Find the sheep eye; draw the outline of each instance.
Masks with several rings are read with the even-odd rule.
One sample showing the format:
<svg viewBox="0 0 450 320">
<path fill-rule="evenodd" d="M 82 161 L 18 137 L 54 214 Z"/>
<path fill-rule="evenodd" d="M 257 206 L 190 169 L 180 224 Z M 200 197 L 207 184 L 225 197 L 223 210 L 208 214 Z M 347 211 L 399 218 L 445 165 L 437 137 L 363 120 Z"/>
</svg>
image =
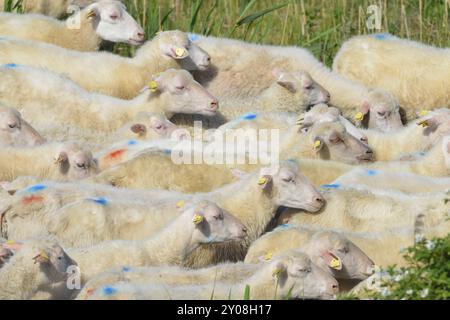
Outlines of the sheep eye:
<svg viewBox="0 0 450 320">
<path fill-rule="evenodd" d="M 185 86 L 177 86 L 176 89 L 179 90 L 184 90 L 185 88 Z"/>
<path fill-rule="evenodd" d="M 304 89 L 308 90 L 312 90 L 313 88 L 313 86 L 311 85 L 306 85 L 308 86 L 304 86 Z"/>
<path fill-rule="evenodd" d="M 17 127 L 17 124 L 9 124 L 9 128 L 13 129 Z"/>
<path fill-rule="evenodd" d="M 310 268 L 302 268 L 304 269 L 299 269 L 300 272 L 308 273 L 312 271 L 311 270 Z"/>
<path fill-rule="evenodd" d="M 118 19 L 118 15 L 112 15 L 109 17 L 113 20 L 117 20 Z"/>
<path fill-rule="evenodd" d="M 378 112 L 376 113 L 380 116 L 385 116 L 385 112 Z"/>
<path fill-rule="evenodd" d="M 330 139 L 330 142 L 333 144 L 337 144 L 341 142 L 342 140 L 338 138 L 333 138 L 335 139 Z"/>
<path fill-rule="evenodd" d="M 58 260 L 62 260 L 62 259 L 61 255 L 59 258 L 58 256 Z"/>
</svg>

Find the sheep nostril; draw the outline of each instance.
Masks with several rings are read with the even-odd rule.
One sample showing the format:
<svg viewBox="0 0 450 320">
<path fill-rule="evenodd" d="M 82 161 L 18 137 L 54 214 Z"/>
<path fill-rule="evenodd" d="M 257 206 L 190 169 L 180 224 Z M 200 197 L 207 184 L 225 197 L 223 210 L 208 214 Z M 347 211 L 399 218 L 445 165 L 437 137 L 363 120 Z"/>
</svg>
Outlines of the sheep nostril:
<svg viewBox="0 0 450 320">
<path fill-rule="evenodd" d="M 210 105 L 210 108 L 213 109 L 218 109 L 218 102 L 217 100 L 213 100 Z"/>
<path fill-rule="evenodd" d="M 373 153 L 374 152 L 370 149 L 366 151 L 366 154 L 372 155 Z"/>
<path fill-rule="evenodd" d="M 85 168 L 86 166 L 86 164 L 82 163 L 78 163 L 76 164 L 78 168 Z"/>
</svg>

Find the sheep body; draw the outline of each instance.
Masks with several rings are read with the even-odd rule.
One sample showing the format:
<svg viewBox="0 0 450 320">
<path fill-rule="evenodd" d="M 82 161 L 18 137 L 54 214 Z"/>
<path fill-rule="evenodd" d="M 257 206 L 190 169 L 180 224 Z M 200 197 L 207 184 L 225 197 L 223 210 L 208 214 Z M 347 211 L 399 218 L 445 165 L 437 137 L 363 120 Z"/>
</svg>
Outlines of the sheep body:
<svg viewBox="0 0 450 320">
<path fill-rule="evenodd" d="M 413 41 L 402 39 L 386 34 L 375 34 L 377 35 L 356 36 L 344 43 L 334 59 L 333 70 L 345 77 L 369 86 L 375 86 L 391 91 L 398 99 L 407 112 L 408 120 L 416 119 L 416 113 L 424 108 L 432 109 L 450 106 L 450 93 L 445 80 L 450 76 L 450 54 L 448 48 L 441 49 Z"/>
</svg>

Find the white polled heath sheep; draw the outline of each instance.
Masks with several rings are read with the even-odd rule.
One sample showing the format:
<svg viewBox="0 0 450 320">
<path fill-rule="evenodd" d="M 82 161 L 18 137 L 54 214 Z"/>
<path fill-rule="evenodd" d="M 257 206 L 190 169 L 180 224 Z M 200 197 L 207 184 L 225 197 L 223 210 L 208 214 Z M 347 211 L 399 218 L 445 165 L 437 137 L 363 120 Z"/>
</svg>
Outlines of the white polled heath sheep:
<svg viewBox="0 0 450 320">
<path fill-rule="evenodd" d="M 21 243 L 11 241 L 0 245 L 0 251 L 5 250 L 10 251 L 11 255 L 3 266 L 0 265 L 0 299 L 30 299 L 39 291 L 46 291 L 51 295 L 58 295 L 59 293 L 54 291 L 53 285 L 61 282 L 65 286 L 69 275 L 77 272 L 77 263 L 69 257 L 62 247 L 57 244 L 54 240 L 46 238 L 39 238 L 35 239 L 31 239 Z"/>
<path fill-rule="evenodd" d="M 45 140 L 28 122 L 24 120 L 19 112 L 15 109 L 4 105 L 0 103 L 0 146 L 5 147 L 10 146 L 19 147 L 34 146 L 43 144 Z"/>
<path fill-rule="evenodd" d="M 31 120 L 32 124 L 45 135 L 57 141 L 71 139 L 75 136 L 80 136 L 80 140 L 96 140 L 100 142 L 107 140 L 110 134 L 138 116 L 141 111 L 162 112 L 169 118 L 175 113 L 198 113 L 206 115 L 214 115 L 218 107 L 218 102 L 210 93 L 194 80 L 190 74 L 184 70 L 169 69 L 155 76 L 151 82 L 152 88 L 143 86 L 144 91 L 132 100 L 124 100 L 100 94 L 88 92 L 65 77 L 42 69 L 26 66 L 2 66 L 0 70 L 0 93 L 3 101 L 19 107 L 24 115 Z M 151 75 L 146 76 L 151 80 Z"/>
<path fill-rule="evenodd" d="M 245 261 L 247 263 L 252 263 L 267 259 L 272 256 L 276 257 L 279 253 L 300 248 L 306 252 L 303 247 L 306 244 L 311 240 L 314 235 L 322 233 L 329 234 L 339 234 L 340 238 L 355 245 L 374 261 L 377 266 L 384 267 L 395 264 L 400 265 L 405 265 L 405 261 L 402 256 L 401 250 L 414 244 L 415 235 L 415 231 L 414 227 L 390 228 L 377 232 L 362 232 L 344 231 L 333 229 L 323 229 L 316 225 L 285 224 L 279 226 L 272 231 L 267 233 L 253 243 L 249 249 Z M 337 251 L 338 256 L 343 253 Z M 426 232 L 433 232 L 431 229 Z"/>
<path fill-rule="evenodd" d="M 134 19 L 130 16 L 125 7 L 121 2 L 114 0 L 102 0 L 91 5 L 70 17 L 65 21 L 61 21 L 41 15 L 27 15 L 8 13 L 0 13 L 0 35 L 14 37 L 19 39 L 40 41 L 49 43 L 72 50 L 83 51 L 97 51 L 101 44 L 102 40 L 106 40 L 114 42 L 123 42 L 136 45 L 143 43 L 145 34 L 143 30 Z"/>
<path fill-rule="evenodd" d="M 267 299 L 332 299 L 338 292 L 339 286 L 336 280 L 313 263 L 306 254 L 298 252 L 294 254 L 284 256 L 264 265 L 252 275 L 234 284 L 215 282 L 211 279 L 210 283 L 201 285 L 181 286 L 170 286 L 149 282 L 121 282 L 104 286 L 90 292 L 88 298 L 93 300 L 102 299 L 118 300 L 123 299 L 171 299 L 175 300 L 184 299 L 198 300 L 215 299 L 243 299 L 246 286 L 250 286 L 250 299 L 256 300 Z"/>
<path fill-rule="evenodd" d="M 335 228 L 348 231 L 369 232 L 381 232 L 388 228 L 413 227 L 419 215 L 424 215 L 423 223 L 425 227 L 436 229 L 436 233 L 443 232 L 445 235 L 449 231 L 448 217 L 450 205 L 446 200 L 448 196 L 445 192 L 410 195 L 406 195 L 390 191 L 377 193 L 365 190 L 346 189 L 338 185 L 325 185 L 322 192 L 327 202 L 327 206 L 317 216 L 290 209 L 282 213 L 279 218 L 279 223 L 294 223 L 315 225 L 326 228 Z"/>
<path fill-rule="evenodd" d="M 391 172 L 387 172 L 379 170 L 372 170 L 360 168 L 355 168 L 355 169 L 341 176 L 332 183 L 352 188 L 366 190 L 377 189 L 394 190 L 409 194 L 416 193 L 439 192 L 450 190 L 450 177 L 435 177 L 423 176 L 411 173 Z"/>
<path fill-rule="evenodd" d="M 190 35 L 193 40 L 210 54 L 213 62 L 212 67 L 205 71 L 195 72 L 196 79 L 208 88 L 220 99 L 236 97 L 241 98 L 258 95 L 274 81 L 273 76 L 268 75 L 266 70 L 276 69 L 294 71 L 305 71 L 326 90 L 331 94 L 331 104 L 337 106 L 345 116 L 352 119 L 362 112 L 376 113 L 379 108 L 383 115 L 378 122 L 372 115 L 372 121 L 369 121 L 369 125 L 384 131 L 388 131 L 401 126 L 398 103 L 390 93 L 380 90 L 371 90 L 358 83 L 348 80 L 338 74 L 333 72 L 320 62 L 307 50 L 297 47 L 273 46 L 252 44 L 236 40 Z M 237 60 L 231 57 L 241 57 Z"/>
<path fill-rule="evenodd" d="M 101 93 L 125 99 L 131 99 L 138 95 L 141 89 L 146 86 L 151 75 L 172 68 L 191 70 L 206 69 L 210 66 L 210 56 L 199 47 L 189 41 L 187 34 L 179 31 L 166 31 L 160 33 L 141 47 L 133 58 L 127 58 L 105 52 L 78 52 L 55 46 L 51 44 L 33 41 L 28 41 L 5 37 L 0 40 L 0 64 L 12 64 L 27 65 L 44 68 L 57 73 L 64 74 L 82 87 L 89 91 Z"/>
<path fill-rule="evenodd" d="M 369 86 L 375 86 L 391 91 L 399 100 L 401 105 L 407 113 L 408 120 L 415 119 L 418 111 L 425 109 L 431 109 L 450 106 L 450 93 L 446 81 L 450 75 L 450 58 L 448 49 L 434 47 L 413 41 L 398 38 L 389 34 L 377 34 L 354 37 L 344 43 L 334 59 L 333 70 L 345 77 Z"/>
<path fill-rule="evenodd" d="M 87 1 L 81 0 L 25 0 L 21 2 L 24 12 L 29 13 L 38 13 L 58 18 L 66 14 L 71 4 L 78 5 Z M 0 11 L 3 11 L 7 2 L 4 0 L 0 0 Z M 12 0 L 11 3 L 13 7 L 17 6 L 20 0 Z"/>
<path fill-rule="evenodd" d="M 66 180 L 86 178 L 98 172 L 97 164 L 90 151 L 75 143 L 51 143 L 33 147 L 19 148 L 8 147 L 0 150 L 0 181 L 10 181 L 20 176 L 34 175 L 42 179 L 46 178 L 61 181 Z"/>
<path fill-rule="evenodd" d="M 242 239 L 246 234 L 246 229 L 238 219 L 209 201 L 202 201 L 192 206 L 187 206 L 175 220 L 153 237 L 140 241 L 108 241 L 95 246 L 68 250 L 68 254 L 72 256 L 79 265 L 83 282 L 100 273 L 112 267 L 125 265 L 134 266 L 176 264 L 180 265 L 192 251 L 203 244 L 223 243 Z"/>
<path fill-rule="evenodd" d="M 244 120 L 251 120 L 255 117 L 257 113 L 268 111 L 276 112 L 303 112 L 311 106 L 320 103 L 325 103 L 329 101 L 329 93 L 316 82 L 311 77 L 307 72 L 283 72 L 275 69 L 276 78 L 271 85 L 256 97 L 249 97 L 245 99 L 238 99 L 226 98 L 221 101 L 221 109 L 217 116 L 210 118 L 191 117 L 175 118 L 177 124 L 183 124 L 192 125 L 194 121 L 202 121 L 203 127 L 216 128 L 237 117 L 241 117 Z"/>
</svg>

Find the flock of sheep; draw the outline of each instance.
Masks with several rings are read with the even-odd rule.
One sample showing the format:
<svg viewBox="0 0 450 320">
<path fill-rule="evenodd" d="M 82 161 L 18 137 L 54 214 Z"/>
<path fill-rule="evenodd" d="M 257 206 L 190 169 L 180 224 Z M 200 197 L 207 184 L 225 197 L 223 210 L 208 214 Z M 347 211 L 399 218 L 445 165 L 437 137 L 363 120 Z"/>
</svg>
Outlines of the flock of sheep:
<svg viewBox="0 0 450 320">
<path fill-rule="evenodd" d="M 0 13 L 0 240 L 0 299 L 242 299 L 248 285 L 251 299 L 332 299 L 340 292 L 350 291 L 361 294 L 379 274 L 378 267 L 404 264 L 401 249 L 413 245 L 417 237 L 445 236 L 449 231 L 450 145 L 450 52 L 383 34 L 354 37 L 342 46 L 331 71 L 305 49 L 251 44 L 235 40 L 208 37 L 176 31 L 163 31 L 144 43 L 145 33 L 119 0 L 66 1 L 27 0 L 25 10 L 59 17 L 74 2 L 85 7 L 65 21 L 39 14 Z M 206 129 L 278 129 L 280 133 L 280 163 L 275 169 L 260 162 L 241 164 L 175 164 L 170 154 L 176 144 L 189 142 L 194 122 L 200 120 Z M 96 52 L 103 40 L 141 45 L 132 59 L 105 52 Z M 207 147 L 210 137 L 206 134 L 199 143 Z"/>
</svg>

